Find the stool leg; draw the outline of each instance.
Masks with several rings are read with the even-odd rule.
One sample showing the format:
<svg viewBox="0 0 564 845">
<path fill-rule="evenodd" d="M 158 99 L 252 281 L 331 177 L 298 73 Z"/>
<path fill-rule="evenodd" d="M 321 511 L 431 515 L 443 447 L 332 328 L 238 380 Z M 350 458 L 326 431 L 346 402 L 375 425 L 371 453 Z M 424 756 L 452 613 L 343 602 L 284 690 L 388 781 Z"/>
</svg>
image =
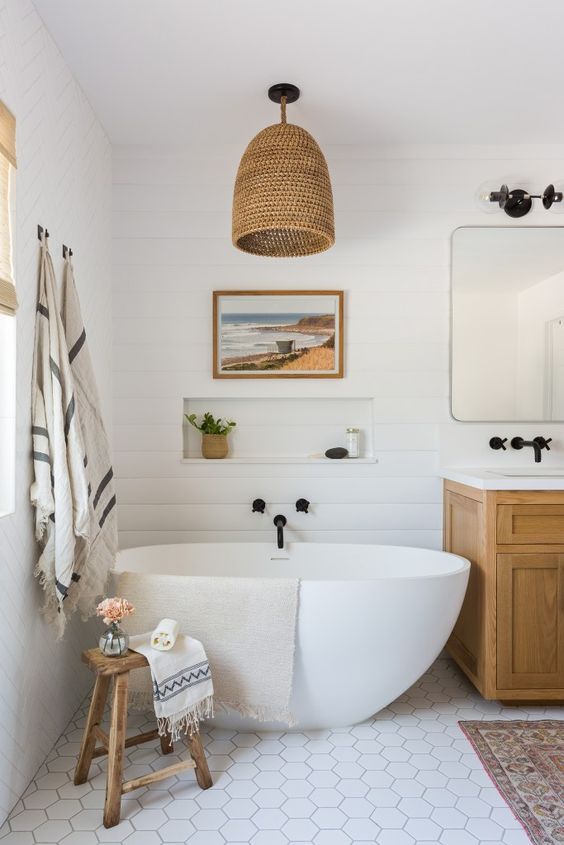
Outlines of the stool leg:
<svg viewBox="0 0 564 845">
<path fill-rule="evenodd" d="M 97 675 L 90 705 L 87 721 L 85 728 L 78 759 L 74 775 L 74 784 L 79 785 L 87 781 L 89 771 L 96 743 L 96 738 L 92 729 L 102 721 L 110 680 L 109 676 Z"/>
<path fill-rule="evenodd" d="M 213 783 L 199 733 L 195 732 L 191 736 L 189 732 L 185 735 L 190 754 L 195 764 L 195 772 L 198 785 L 203 789 L 207 789 L 211 787 Z"/>
<path fill-rule="evenodd" d="M 173 753 L 174 749 L 172 738 L 170 733 L 165 734 L 160 736 L 161 753 L 165 755 Z"/>
<path fill-rule="evenodd" d="M 123 777 L 123 763 L 127 723 L 127 715 L 128 671 L 117 675 L 116 674 L 112 707 L 111 724 L 109 736 L 108 765 L 105 803 L 103 823 L 107 829 L 118 824 L 120 820 L 121 801 Z"/>
</svg>

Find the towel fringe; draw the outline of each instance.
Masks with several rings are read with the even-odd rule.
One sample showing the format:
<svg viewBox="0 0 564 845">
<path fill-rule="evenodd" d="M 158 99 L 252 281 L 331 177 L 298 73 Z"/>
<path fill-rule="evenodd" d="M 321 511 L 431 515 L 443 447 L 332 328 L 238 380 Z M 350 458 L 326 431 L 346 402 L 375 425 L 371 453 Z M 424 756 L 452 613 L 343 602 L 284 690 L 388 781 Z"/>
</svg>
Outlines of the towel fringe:
<svg viewBox="0 0 564 845">
<path fill-rule="evenodd" d="M 173 742 L 179 740 L 182 735 L 189 733 L 191 737 L 195 733 L 199 732 L 199 725 L 201 720 L 206 719 L 213 718 L 214 712 L 214 705 L 213 694 L 203 699 L 195 705 L 187 708 L 169 717 L 161 717 L 157 718 L 158 730 L 160 736 L 170 735 Z"/>
<path fill-rule="evenodd" d="M 47 622 L 55 628 L 56 640 L 60 640 L 63 636 L 65 627 L 65 617 L 60 611 L 60 606 L 56 596 L 54 573 L 46 571 L 43 565 L 43 554 L 34 568 L 34 574 L 38 581 L 44 592 L 44 601 L 41 612 Z"/>
<path fill-rule="evenodd" d="M 266 705 L 251 705 L 222 700 L 214 697 L 210 712 L 197 714 L 196 726 L 192 728 L 190 723 L 185 729 L 179 728 L 180 732 L 186 733 L 189 727 L 191 733 L 198 730 L 199 721 L 204 719 L 213 718 L 214 712 L 233 710 L 243 717 L 252 719 L 262 722 L 280 722 L 292 727 L 296 725 L 296 720 L 292 712 L 284 708 L 277 708 Z M 143 690 L 137 690 L 129 692 L 129 707 L 133 710 L 144 712 L 153 710 L 153 698 L 151 693 Z M 161 723 L 170 721 L 158 719 L 159 732 L 162 736 L 169 730 L 168 726 L 161 732 Z M 186 716 L 183 711 L 173 718 L 181 720 Z M 206 703 L 206 698 L 197 706 L 196 710 Z"/>
<path fill-rule="evenodd" d="M 230 701 L 220 700 L 216 699 L 216 706 L 223 711 L 233 710 L 243 717 L 253 719 L 260 722 L 280 722 L 292 727 L 296 725 L 296 720 L 292 712 L 285 708 L 278 708 L 267 705 L 256 705 L 239 703 Z"/>
<path fill-rule="evenodd" d="M 57 641 L 63 637 L 67 621 L 71 614 L 77 609 L 80 613 L 83 622 L 94 616 L 97 604 L 103 595 L 108 581 L 113 563 L 106 550 L 99 546 L 91 548 L 88 563 L 80 572 L 80 581 L 71 583 L 64 605 L 60 604 L 57 598 L 55 586 L 55 575 L 53 571 L 46 571 L 44 563 L 47 556 L 42 554 L 34 570 L 34 574 L 37 578 L 44 592 L 44 601 L 41 611 L 46 621 L 55 628 Z"/>
</svg>

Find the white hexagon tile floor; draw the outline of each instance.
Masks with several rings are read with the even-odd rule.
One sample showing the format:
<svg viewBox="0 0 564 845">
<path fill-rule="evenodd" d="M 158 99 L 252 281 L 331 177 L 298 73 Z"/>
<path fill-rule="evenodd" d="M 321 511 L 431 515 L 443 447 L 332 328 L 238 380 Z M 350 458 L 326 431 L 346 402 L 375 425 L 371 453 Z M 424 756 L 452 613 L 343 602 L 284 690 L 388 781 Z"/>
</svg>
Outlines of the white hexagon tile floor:
<svg viewBox="0 0 564 845">
<path fill-rule="evenodd" d="M 127 845 L 158 845 L 162 842 L 197 845 L 314 843 L 318 845 L 348 845 L 373 841 L 381 845 L 413 845 L 417 843 L 440 843 L 444 845 L 474 845 L 490 843 L 525 845 L 530 841 L 498 793 L 457 724 L 459 719 L 527 719 L 564 718 L 563 709 L 538 707 L 506 708 L 496 702 L 485 702 L 450 660 L 442 658 L 406 693 L 371 720 L 354 727 L 298 733 L 267 732 L 243 733 L 214 729 L 202 733 L 214 782 L 212 790 L 200 791 L 191 771 L 139 791 L 122 801 L 122 823 L 107 831 L 101 824 L 105 782 L 105 760 L 94 760 L 89 783 L 75 788 L 72 776 L 88 703 L 81 708 L 0 831 L 1 845 L 34 845 L 41 842 L 74 845 L 123 842 Z M 173 756 L 161 757 L 153 743 L 128 750 L 128 779 L 173 762 Z M 151 728 L 144 716 L 130 714 L 130 730 Z"/>
</svg>

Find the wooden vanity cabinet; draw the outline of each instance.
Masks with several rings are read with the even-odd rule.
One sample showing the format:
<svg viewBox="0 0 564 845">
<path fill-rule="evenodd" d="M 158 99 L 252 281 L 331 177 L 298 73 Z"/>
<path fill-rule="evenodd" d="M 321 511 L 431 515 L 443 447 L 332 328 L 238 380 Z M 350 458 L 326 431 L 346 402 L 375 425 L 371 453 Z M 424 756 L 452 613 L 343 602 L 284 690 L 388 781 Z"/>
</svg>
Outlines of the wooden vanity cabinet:
<svg viewBox="0 0 564 845">
<path fill-rule="evenodd" d="M 564 492 L 483 490 L 450 481 L 444 481 L 444 549 L 470 559 L 471 567 L 468 588 L 460 615 L 447 645 L 447 650 L 485 698 L 511 701 L 564 700 Z"/>
</svg>

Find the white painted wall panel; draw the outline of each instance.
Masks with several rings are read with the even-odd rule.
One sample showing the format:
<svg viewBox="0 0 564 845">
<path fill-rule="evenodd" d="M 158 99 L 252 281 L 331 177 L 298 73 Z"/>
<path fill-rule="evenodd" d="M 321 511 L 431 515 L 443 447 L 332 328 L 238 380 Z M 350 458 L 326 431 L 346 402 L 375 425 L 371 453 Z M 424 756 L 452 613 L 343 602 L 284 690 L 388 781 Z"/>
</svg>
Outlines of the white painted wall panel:
<svg viewBox="0 0 564 845">
<path fill-rule="evenodd" d="M 127 265 L 131 267 L 144 266 L 158 267 L 169 264 L 198 267 L 208 265 L 213 255 L 213 263 L 241 267 L 248 261 L 248 256 L 238 251 L 234 251 L 229 238 L 229 229 L 222 233 L 199 239 L 191 238 L 127 238 L 114 240 L 114 259 L 117 266 Z M 448 261 L 448 245 L 440 239 L 408 239 L 399 232 L 397 237 L 391 238 L 384 237 L 337 239 L 330 256 L 326 253 L 310 256 L 306 260 L 314 266 L 345 266 L 372 265 L 382 267 L 405 266 L 409 267 L 426 266 L 445 266 Z M 271 259 L 254 256 L 254 261 L 264 269 L 271 263 Z"/>
<path fill-rule="evenodd" d="M 449 409 L 449 317 L 450 235 L 460 225 L 558 225 L 562 219 L 536 208 L 526 220 L 511 224 L 506 215 L 485 215 L 474 200 L 478 186 L 486 180 L 512 182 L 518 173 L 533 187 L 542 187 L 564 172 L 564 145 L 498 147 L 488 146 L 365 147 L 361 145 L 325 147 L 334 187 L 337 241 L 334 250 L 296 261 L 264 259 L 244 255 L 230 246 L 230 212 L 234 177 L 242 149 L 117 148 L 114 152 L 114 354 L 116 459 L 123 544 L 246 539 L 273 539 L 273 530 L 248 509 L 256 495 L 289 513 L 288 537 L 320 541 L 409 543 L 437 547 L 441 545 L 439 464 L 441 453 L 456 463 L 502 459 L 486 447 L 492 433 L 506 434 L 494 423 L 479 430 L 453 422 Z M 346 290 L 345 380 L 215 382 L 211 377 L 211 291 L 215 289 L 340 288 Z M 348 397 L 374 396 L 374 453 L 379 463 L 369 465 L 239 464 L 183 464 L 180 460 L 183 397 L 207 397 L 213 411 L 213 398 L 264 398 L 264 431 L 257 425 L 249 443 L 258 450 L 277 435 L 283 445 L 289 436 L 269 415 L 267 400 L 277 396 L 293 400 L 323 397 L 342 403 L 342 422 L 349 425 Z M 315 504 L 307 518 L 292 512 L 293 501 L 303 495 Z M 523 436 L 540 433 L 521 426 Z M 561 429 L 550 427 L 556 441 Z"/>
<path fill-rule="evenodd" d="M 179 543 L 199 543 L 218 542 L 225 543 L 242 542 L 272 542 L 273 530 L 253 531 L 245 531 L 215 528 L 211 531 L 191 531 L 187 530 L 177 531 L 166 530 L 154 531 L 121 531 L 121 545 L 123 549 L 140 546 Z M 406 530 L 365 530 L 357 528 L 350 530 L 337 529 L 331 530 L 299 530 L 294 526 L 285 529 L 285 538 L 290 547 L 292 542 L 305 542 L 357 544 L 361 543 L 381 545 L 406 545 Z M 410 530 L 409 535 L 409 542 L 412 546 L 435 549 L 439 548 L 442 541 L 442 530 Z M 346 551 L 343 556 L 343 566 L 346 571 L 347 560 Z M 155 561 L 158 566 L 157 555 Z"/>
<path fill-rule="evenodd" d="M 269 501 L 269 511 L 263 516 L 272 518 L 281 511 L 289 516 L 293 528 L 306 532 L 312 529 L 328 531 L 353 530 L 414 530 L 441 529 L 440 504 L 383 504 L 371 505 L 357 502 L 351 507 L 344 507 L 342 503 L 324 504 L 312 503 L 311 513 L 295 513 L 294 502 Z M 183 505 L 173 504 L 120 505 L 120 529 L 126 531 L 138 530 L 157 531 L 205 530 L 213 531 L 218 523 L 218 516 L 208 504 Z M 224 505 L 221 510 L 221 530 L 244 531 L 268 528 L 269 524 L 259 526 L 257 514 L 253 514 L 246 501 L 240 504 Z"/>
<path fill-rule="evenodd" d="M 453 155 L 453 147 L 445 146 L 441 154 L 430 149 L 427 155 L 422 147 L 413 147 L 409 157 L 388 147 L 387 155 L 383 155 L 381 148 L 375 147 L 370 151 L 351 146 L 334 147 L 325 145 L 324 149 L 329 165 L 335 193 L 340 186 L 373 186 L 382 185 L 408 187 L 429 186 L 441 191 L 448 184 L 474 188 L 490 176 L 495 176 L 503 167 L 505 176 L 507 171 L 521 173 L 525 179 L 529 177 L 531 163 L 539 149 L 514 147 L 512 156 L 510 148 L 501 148 L 499 156 L 478 155 L 472 148 L 459 145 L 459 156 Z M 114 168 L 114 180 L 115 184 L 180 185 L 224 185 L 227 179 L 234 179 L 242 150 L 231 149 L 228 154 L 214 155 L 213 150 L 192 149 L 180 154 L 164 149 L 152 155 L 149 149 L 146 154 L 134 154 L 126 148 L 117 148 Z M 562 147 L 553 147 L 549 163 L 556 168 L 564 166 Z"/>
<path fill-rule="evenodd" d="M 423 476 L 436 476 L 438 469 L 438 451 L 412 451 L 404 450 L 380 452 L 375 453 L 378 463 L 364 464 L 336 461 L 326 464 L 305 465 L 301 464 L 230 464 L 225 461 L 211 461 L 204 464 L 183 464 L 177 452 L 155 451 L 131 452 L 114 450 L 114 468 L 118 479 L 156 478 L 165 479 L 181 477 L 189 478 L 195 486 L 199 486 L 199 480 L 203 478 L 220 479 L 220 485 L 225 478 L 307 478 L 313 476 L 323 478 L 387 478 Z"/>
<path fill-rule="evenodd" d="M 18 168 L 16 181 L 15 264 L 19 309 L 17 313 L 17 402 L 16 513 L 0 519 L 0 615 L 3 633 L 0 651 L 0 822 L 22 793 L 83 698 L 91 679 L 79 660 L 81 649 L 94 640 L 94 629 L 75 619 L 62 642 L 57 642 L 40 617 L 41 590 L 32 574 L 39 554 L 33 537 L 33 519 L 28 497 L 31 478 L 30 445 L 31 370 L 37 283 L 38 245 L 36 229 L 38 223 L 49 227 L 51 248 L 57 272 L 62 268 L 61 242 L 73 245 L 77 283 L 104 410 L 110 412 L 111 387 L 110 146 L 85 98 L 48 35 L 30 0 L 0 0 L 0 97 L 16 115 Z M 32 834 L 20 834 L 27 841 Z"/>
<path fill-rule="evenodd" d="M 135 294 L 153 291 L 185 291 L 189 280 L 189 289 L 195 293 L 200 292 L 209 293 L 213 288 L 260 287 L 274 289 L 281 286 L 293 287 L 347 287 L 351 295 L 363 291 L 374 293 L 381 291 L 404 292 L 449 290 L 449 267 L 419 267 L 416 271 L 411 267 L 400 264 L 392 267 L 358 266 L 354 269 L 354 291 L 350 290 L 351 273 L 349 267 L 328 265 L 319 266 L 310 264 L 308 258 L 303 265 L 276 261 L 268 265 L 268 274 L 261 263 L 237 266 L 214 263 L 212 254 L 208 265 L 199 267 L 197 272 L 187 270 L 187 266 L 165 263 L 158 267 L 158 271 L 152 266 L 114 265 L 114 283 L 116 291 L 125 290 Z"/>
<path fill-rule="evenodd" d="M 348 342 L 347 347 L 347 365 L 354 372 L 367 371 L 371 372 L 378 371 L 388 378 L 396 378 L 399 373 L 407 372 L 411 375 L 416 373 L 418 380 L 425 378 L 432 380 L 441 377 L 441 385 L 448 376 L 448 343 L 419 342 L 362 343 Z M 210 372 L 211 350 L 211 343 L 201 344 L 191 343 L 186 339 L 179 344 L 165 343 L 156 345 L 146 340 L 146 342 L 122 344 L 118 340 L 113 350 L 120 361 L 120 372 L 176 372 L 191 371 Z"/>
<path fill-rule="evenodd" d="M 199 478 L 196 486 L 190 478 L 142 479 L 121 479 L 116 483 L 120 500 L 133 504 L 204 504 L 211 508 L 215 505 L 236 504 L 253 496 L 256 486 L 260 485 L 260 497 L 271 502 L 277 499 L 291 505 L 299 498 L 304 497 L 317 504 L 334 504 L 338 498 L 340 504 L 409 504 L 422 502 L 441 503 L 441 487 L 439 479 L 422 477 L 408 478 L 390 478 L 360 477 L 355 473 L 355 477 L 319 477 L 308 475 L 305 479 L 274 477 L 261 478 L 260 482 L 246 478 L 222 478 L 220 485 L 215 478 Z M 260 515 L 255 515 L 256 528 L 264 528 Z"/>
</svg>

